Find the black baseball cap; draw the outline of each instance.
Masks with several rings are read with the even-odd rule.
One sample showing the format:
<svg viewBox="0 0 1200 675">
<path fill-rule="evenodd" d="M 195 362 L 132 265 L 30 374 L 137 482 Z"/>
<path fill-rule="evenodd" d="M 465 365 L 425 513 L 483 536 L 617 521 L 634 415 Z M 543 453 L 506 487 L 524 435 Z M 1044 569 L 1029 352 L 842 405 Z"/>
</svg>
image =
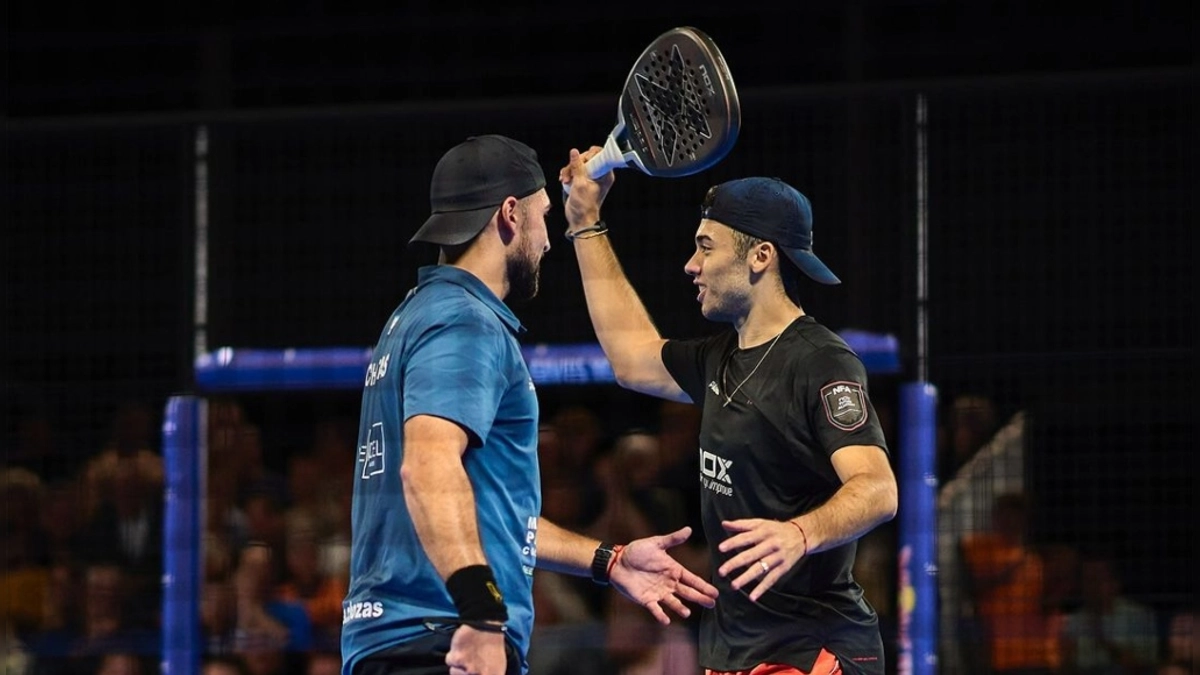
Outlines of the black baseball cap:
<svg viewBox="0 0 1200 675">
<path fill-rule="evenodd" d="M 803 194 L 778 178 L 750 177 L 725 182 L 709 189 L 702 207 L 702 218 L 714 220 L 744 233 L 773 243 L 801 270 L 812 279 L 823 284 L 840 284 L 840 280 L 814 253 L 812 247 L 812 214 L 810 202 Z"/>
<path fill-rule="evenodd" d="M 521 142 L 499 135 L 482 135 L 469 137 L 445 153 L 434 168 L 430 190 L 431 215 L 408 243 L 424 242 L 442 245 L 454 245 L 467 242 L 481 231 L 501 203 L 508 197 L 525 198 L 546 186 L 545 175 L 534 150 Z"/>
</svg>

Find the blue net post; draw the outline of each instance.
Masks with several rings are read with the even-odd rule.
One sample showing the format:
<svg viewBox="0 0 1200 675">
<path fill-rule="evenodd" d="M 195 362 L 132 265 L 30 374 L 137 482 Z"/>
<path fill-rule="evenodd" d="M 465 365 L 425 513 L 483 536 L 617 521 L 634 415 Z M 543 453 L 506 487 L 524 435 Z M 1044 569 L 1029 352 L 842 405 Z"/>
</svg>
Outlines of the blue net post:
<svg viewBox="0 0 1200 675">
<path fill-rule="evenodd" d="M 165 474 L 165 495 L 162 626 L 162 673 L 166 675 L 196 675 L 199 671 L 202 644 L 199 616 L 201 573 L 201 534 L 203 498 L 204 401 L 195 396 L 176 396 L 167 400 L 163 424 L 163 450 Z"/>
<path fill-rule="evenodd" d="M 937 625 L 936 500 L 938 483 L 936 469 L 936 418 L 937 392 L 933 385 L 923 382 L 914 382 L 902 386 L 899 399 L 900 429 L 898 480 L 900 502 L 898 512 L 900 615 L 897 675 L 937 675 Z"/>
</svg>

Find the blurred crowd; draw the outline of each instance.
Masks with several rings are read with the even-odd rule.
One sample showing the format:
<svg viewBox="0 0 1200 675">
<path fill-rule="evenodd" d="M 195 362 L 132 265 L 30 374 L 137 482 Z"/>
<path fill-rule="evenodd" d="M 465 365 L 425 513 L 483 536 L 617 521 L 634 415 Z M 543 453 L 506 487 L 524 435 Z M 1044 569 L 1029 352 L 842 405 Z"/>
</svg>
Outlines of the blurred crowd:
<svg viewBox="0 0 1200 675">
<path fill-rule="evenodd" d="M 1178 675 L 1200 672 L 1195 629 L 1196 599 L 1182 598 L 1156 607 L 1125 592 L 1129 570 L 1118 541 L 1063 541 L 1036 531 L 1037 520 L 1044 517 L 1031 484 L 1029 421 L 1024 410 L 1003 419 L 995 402 L 986 395 L 971 392 L 951 399 L 940 416 L 938 517 L 939 671 L 942 675 Z"/>
<path fill-rule="evenodd" d="M 0 568 L 0 620 L 3 624 L 3 673 L 17 675 L 135 675 L 160 672 L 161 653 L 164 491 L 164 467 L 155 413 L 146 404 L 130 403 L 116 411 L 109 440 L 98 452 L 72 463 L 52 448 L 53 428 L 42 418 L 22 419 L 16 451 L 6 454 L 0 485 L 3 498 L 3 564 Z M 201 544 L 203 579 L 199 608 L 205 673 L 333 675 L 340 672 L 339 637 L 348 556 L 350 484 L 357 424 L 335 418 L 316 422 L 311 445 L 289 455 L 282 467 L 268 463 L 261 431 L 235 400 L 213 400 L 208 405 L 205 523 Z"/>
<path fill-rule="evenodd" d="M 146 675 L 160 670 L 163 556 L 164 469 L 154 408 L 134 402 L 116 410 L 106 444 L 72 462 L 55 453 L 51 421 L 34 416 L 22 419 L 0 470 L 2 542 L 0 569 L 0 664 L 5 675 Z M 340 416 L 311 420 L 311 439 L 284 452 L 264 447 L 264 433 L 236 399 L 210 400 L 200 616 L 204 675 L 334 675 L 340 672 L 339 639 L 349 557 L 349 516 L 358 420 Z M 969 657 L 946 673 L 1044 673 L 1180 675 L 1197 672 L 1194 603 L 1162 611 L 1123 594 L 1120 561 L 1110 552 L 1030 540 L 1027 529 L 1035 508 L 1023 488 L 979 490 L 978 472 L 1006 463 L 1005 430 L 1011 428 L 986 397 L 971 395 L 951 400 L 942 416 L 940 476 L 943 507 L 973 490 L 976 520 L 954 536 L 955 587 L 955 638 Z M 698 511 L 697 448 L 699 413 L 694 406 L 656 401 L 651 425 L 625 428 L 586 404 L 566 404 L 547 411 L 539 435 L 544 516 L 559 524 L 616 543 L 691 525 L 693 539 L 675 551 L 685 565 L 705 576 L 710 572 Z M 535 572 L 536 623 L 529 653 L 531 675 L 697 675 L 696 618 L 663 627 L 614 591 L 579 578 Z M 895 529 L 890 523 L 861 540 L 855 574 L 879 614 L 893 664 L 897 622 Z M 895 457 L 894 419 L 888 401 L 876 401 L 889 440 Z"/>
</svg>

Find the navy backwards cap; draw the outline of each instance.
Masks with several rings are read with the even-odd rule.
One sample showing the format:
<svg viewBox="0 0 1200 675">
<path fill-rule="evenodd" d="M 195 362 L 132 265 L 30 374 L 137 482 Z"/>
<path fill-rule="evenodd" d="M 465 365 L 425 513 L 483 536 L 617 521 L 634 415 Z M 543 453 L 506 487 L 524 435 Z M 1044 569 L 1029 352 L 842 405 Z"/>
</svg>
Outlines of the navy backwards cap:
<svg viewBox="0 0 1200 675">
<path fill-rule="evenodd" d="M 798 268 L 815 281 L 825 284 L 840 284 L 840 280 L 812 251 L 812 214 L 810 202 L 803 194 L 778 178 L 750 177 L 725 182 L 709 189 L 702 208 L 702 217 L 716 221 L 744 233 L 770 242 L 780 249 Z"/>
<path fill-rule="evenodd" d="M 525 198 L 546 186 L 545 175 L 534 150 L 521 142 L 499 135 L 471 136 L 444 154 L 434 169 L 430 190 L 431 215 L 408 243 L 424 242 L 442 245 L 455 245 L 467 242 L 481 231 L 501 203 L 508 197 Z"/>
</svg>

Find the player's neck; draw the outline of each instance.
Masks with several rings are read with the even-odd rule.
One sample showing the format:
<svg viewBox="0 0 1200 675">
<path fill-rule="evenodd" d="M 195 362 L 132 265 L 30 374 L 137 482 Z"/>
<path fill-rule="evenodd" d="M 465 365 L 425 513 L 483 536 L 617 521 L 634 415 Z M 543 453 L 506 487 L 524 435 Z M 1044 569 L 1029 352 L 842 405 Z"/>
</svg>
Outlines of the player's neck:
<svg viewBox="0 0 1200 675">
<path fill-rule="evenodd" d="M 489 250 L 488 241 L 480 240 L 474 244 L 455 261 L 451 264 L 475 276 L 487 286 L 499 299 L 504 300 L 510 288 L 507 277 L 507 271 L 503 251 Z"/>
<path fill-rule="evenodd" d="M 748 349 L 771 341 L 804 313 L 802 309 L 785 298 L 773 297 L 753 303 L 743 320 L 734 325 L 738 333 L 738 346 L 742 349 Z"/>
</svg>

